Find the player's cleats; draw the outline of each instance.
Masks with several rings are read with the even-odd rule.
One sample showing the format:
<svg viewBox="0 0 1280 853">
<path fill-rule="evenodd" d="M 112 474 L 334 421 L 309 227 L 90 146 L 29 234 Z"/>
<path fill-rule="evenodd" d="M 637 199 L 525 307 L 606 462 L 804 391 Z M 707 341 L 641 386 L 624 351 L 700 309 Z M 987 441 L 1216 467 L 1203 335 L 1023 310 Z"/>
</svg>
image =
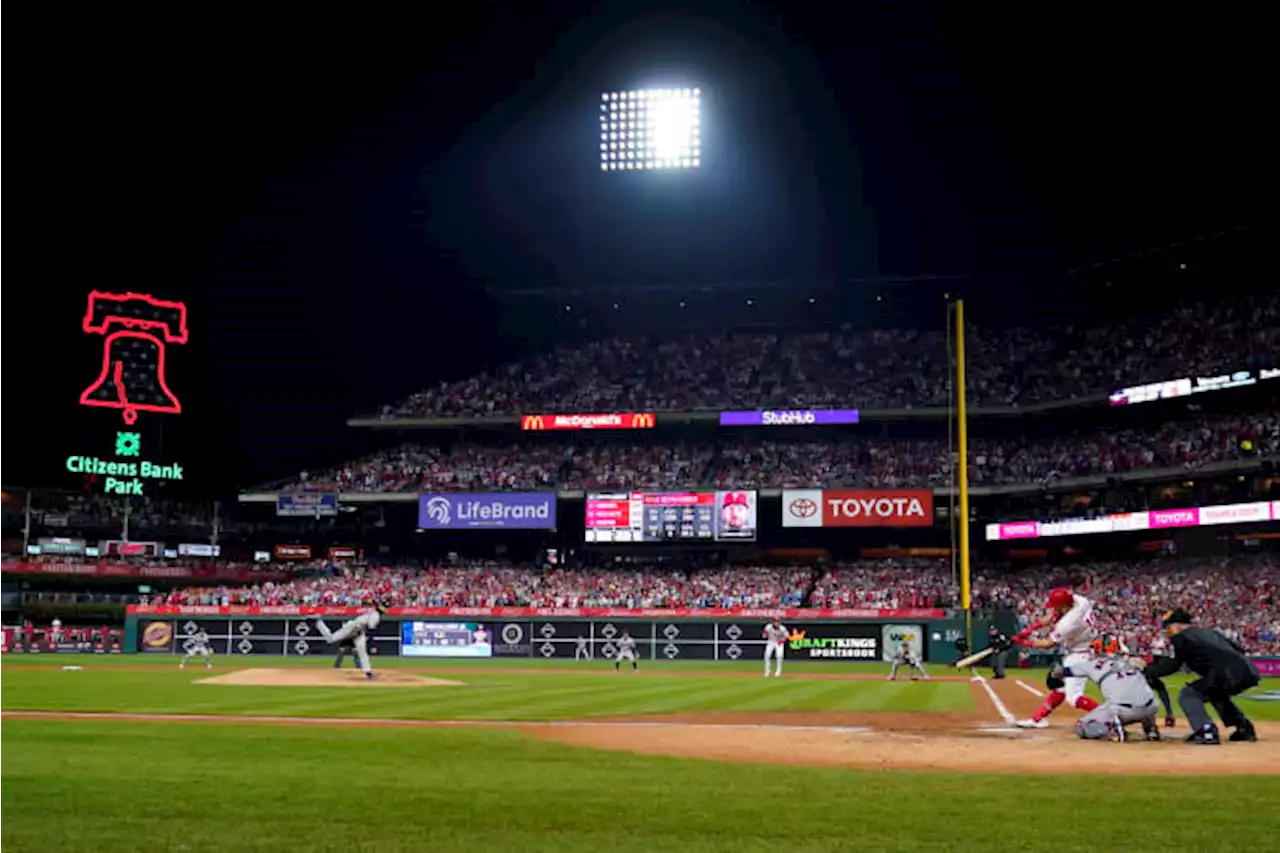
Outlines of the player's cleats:
<svg viewBox="0 0 1280 853">
<path fill-rule="evenodd" d="M 1049 723 L 1045 720 L 1036 720 L 1028 718 L 1026 719 L 1016 721 L 1015 725 L 1020 728 L 1024 728 L 1045 729 L 1049 727 Z"/>
<path fill-rule="evenodd" d="M 1143 726 L 1144 736 L 1146 741 L 1161 741 L 1161 736 L 1158 728 L 1153 720 L 1143 720 Z"/>
<path fill-rule="evenodd" d="M 1126 732 L 1118 717 L 1112 720 L 1108 725 L 1109 733 L 1109 739 L 1114 742 L 1123 743 L 1126 739 Z"/>
<path fill-rule="evenodd" d="M 1232 742 L 1257 742 L 1257 737 L 1256 732 L 1252 723 L 1246 722 L 1236 728 L 1236 729 L 1227 739 Z"/>
<path fill-rule="evenodd" d="M 1202 729 L 1193 733 L 1186 738 L 1187 743 L 1195 745 L 1220 745 L 1221 743 L 1218 730 L 1216 726 L 1211 723 L 1205 725 Z"/>
</svg>

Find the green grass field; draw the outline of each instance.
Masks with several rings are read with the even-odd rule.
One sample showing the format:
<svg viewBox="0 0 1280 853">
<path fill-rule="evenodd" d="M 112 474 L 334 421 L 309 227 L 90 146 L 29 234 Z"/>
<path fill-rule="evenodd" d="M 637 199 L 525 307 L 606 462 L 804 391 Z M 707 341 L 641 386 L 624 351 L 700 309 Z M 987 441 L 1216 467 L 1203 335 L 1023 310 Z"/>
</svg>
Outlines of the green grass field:
<svg viewBox="0 0 1280 853">
<path fill-rule="evenodd" d="M 1043 850 L 1273 850 L 1280 835 L 1280 776 L 1245 778 L 1031 776 L 973 773 L 911 773 L 711 762 L 578 748 L 531 738 L 512 729 L 201 725 L 83 720 L 7 719 L 3 722 L 2 841 L 5 851 L 427 851 L 654 851 Z M 76 658 L 52 657 L 7 662 L 1 674 L 3 710 L 511 720 L 710 711 L 980 711 L 965 682 L 919 684 L 811 679 L 810 674 L 849 671 L 849 665 L 793 665 L 783 680 L 717 677 L 735 664 L 647 663 L 647 677 L 597 675 L 561 663 L 543 664 L 547 673 L 513 672 L 494 661 L 485 665 L 380 661 L 378 665 L 423 670 L 461 682 L 462 686 L 425 689 L 234 687 L 192 684 L 207 675 L 202 669 L 178 670 L 170 657 Z M 1247 711 L 1257 719 L 1280 719 L 1280 702 L 1248 702 Z M 235 666 L 283 666 L 283 660 L 254 659 Z M 737 665 L 748 676 L 756 662 Z M 1274 678 L 1259 690 L 1280 689 Z"/>
</svg>

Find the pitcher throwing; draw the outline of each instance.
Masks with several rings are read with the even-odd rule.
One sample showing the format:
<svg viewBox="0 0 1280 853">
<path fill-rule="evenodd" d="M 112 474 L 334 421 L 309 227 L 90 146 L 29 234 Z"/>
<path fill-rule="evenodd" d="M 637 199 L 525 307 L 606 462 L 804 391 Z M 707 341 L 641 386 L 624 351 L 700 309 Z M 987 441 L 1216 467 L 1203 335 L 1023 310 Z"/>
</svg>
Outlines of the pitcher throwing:
<svg viewBox="0 0 1280 853">
<path fill-rule="evenodd" d="M 368 654 L 368 635 L 378 627 L 384 608 L 380 603 L 374 602 L 371 607 L 355 618 L 345 623 L 335 632 L 331 632 L 322 619 L 316 619 L 316 627 L 328 643 L 341 645 L 349 642 L 353 648 L 360 667 L 369 681 L 374 677 Z"/>
</svg>

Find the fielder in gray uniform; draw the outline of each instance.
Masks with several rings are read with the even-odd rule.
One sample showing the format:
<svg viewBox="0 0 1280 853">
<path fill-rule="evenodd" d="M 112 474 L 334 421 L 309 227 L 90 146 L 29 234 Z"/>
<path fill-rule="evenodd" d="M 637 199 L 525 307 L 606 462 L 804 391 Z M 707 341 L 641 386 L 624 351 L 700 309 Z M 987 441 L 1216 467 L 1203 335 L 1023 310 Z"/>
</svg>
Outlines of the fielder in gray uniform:
<svg viewBox="0 0 1280 853">
<path fill-rule="evenodd" d="M 907 666 L 910 674 L 910 680 L 914 681 L 920 678 L 928 681 L 928 676 L 920 660 L 912 651 L 909 643 L 903 642 L 892 660 L 891 671 L 888 680 L 892 681 L 896 679 L 899 666 Z"/>
<path fill-rule="evenodd" d="M 356 658 L 367 679 L 372 680 L 374 676 L 368 654 L 368 635 L 378 627 L 384 609 L 381 604 L 375 604 L 355 618 L 345 623 L 335 632 L 330 631 L 322 619 L 316 619 L 316 627 L 327 642 L 341 646 L 350 643 L 354 650 Z"/>
<path fill-rule="evenodd" d="M 618 642 L 618 650 L 615 659 L 615 671 L 619 670 L 621 663 L 625 660 L 630 661 L 633 670 L 638 670 L 638 666 L 636 654 L 636 641 L 630 637 L 629 632 L 624 632 Z"/>
<path fill-rule="evenodd" d="M 189 659 L 202 654 L 205 659 L 206 669 L 212 669 L 212 651 L 209 637 L 204 630 L 200 630 L 193 638 L 180 663 L 180 669 L 184 668 Z"/>
<path fill-rule="evenodd" d="M 1125 725 L 1141 722 L 1145 738 L 1153 741 L 1161 739 L 1156 723 L 1158 706 L 1154 695 L 1142 671 L 1125 659 L 1101 655 L 1084 662 L 1073 663 L 1069 668 L 1057 664 L 1050 671 L 1045 684 L 1052 690 L 1062 689 L 1065 677 L 1089 678 L 1097 684 L 1103 696 L 1103 703 L 1077 721 L 1075 729 L 1079 737 L 1085 739 L 1098 739 L 1107 738 L 1120 742 L 1126 739 Z"/>
</svg>

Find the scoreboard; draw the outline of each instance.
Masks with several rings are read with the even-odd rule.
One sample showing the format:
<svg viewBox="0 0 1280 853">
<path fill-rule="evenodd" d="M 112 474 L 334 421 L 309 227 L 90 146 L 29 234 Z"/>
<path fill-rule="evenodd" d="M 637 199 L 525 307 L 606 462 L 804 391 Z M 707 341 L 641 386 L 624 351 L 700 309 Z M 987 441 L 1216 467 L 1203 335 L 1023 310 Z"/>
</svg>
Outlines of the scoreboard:
<svg viewBox="0 0 1280 853">
<path fill-rule="evenodd" d="M 478 623 L 456 623 L 413 621 L 406 621 L 401 624 L 401 654 L 406 657 L 458 657 L 487 658 L 492 656 L 491 634 L 486 626 Z"/>
<path fill-rule="evenodd" d="M 585 501 L 585 541 L 589 543 L 716 542 L 755 541 L 757 533 L 757 493 L 746 489 L 709 492 L 589 492 Z"/>
</svg>

